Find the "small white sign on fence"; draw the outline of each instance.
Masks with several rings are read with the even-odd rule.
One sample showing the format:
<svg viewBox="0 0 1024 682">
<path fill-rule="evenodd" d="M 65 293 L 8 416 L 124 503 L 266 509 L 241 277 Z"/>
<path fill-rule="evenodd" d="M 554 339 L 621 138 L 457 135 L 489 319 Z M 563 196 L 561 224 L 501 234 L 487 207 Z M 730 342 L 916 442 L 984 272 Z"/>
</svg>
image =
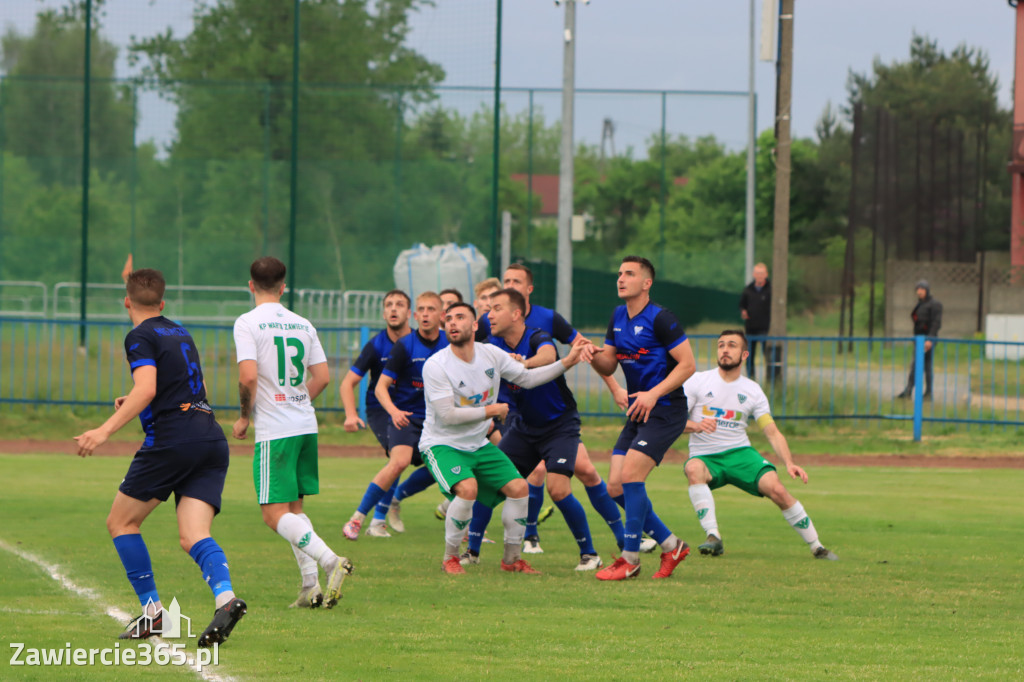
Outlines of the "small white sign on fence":
<svg viewBox="0 0 1024 682">
<path fill-rule="evenodd" d="M 986 343 L 986 358 L 990 360 L 1003 360 L 1020 361 L 1024 355 L 1024 346 L 1016 345 L 1024 341 L 1024 315 L 990 314 L 986 316 L 985 329 L 985 340 L 991 342 L 1005 342 L 1003 343 Z"/>
</svg>

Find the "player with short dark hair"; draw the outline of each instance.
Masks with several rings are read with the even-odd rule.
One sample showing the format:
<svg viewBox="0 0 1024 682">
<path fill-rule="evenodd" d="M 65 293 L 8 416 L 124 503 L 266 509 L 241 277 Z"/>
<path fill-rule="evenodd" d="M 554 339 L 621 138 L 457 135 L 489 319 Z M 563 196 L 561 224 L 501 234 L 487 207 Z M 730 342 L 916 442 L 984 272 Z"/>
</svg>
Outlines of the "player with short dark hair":
<svg viewBox="0 0 1024 682">
<path fill-rule="evenodd" d="M 719 529 L 712 490 L 731 484 L 752 495 L 769 498 L 779 507 L 785 519 L 809 546 L 814 557 L 819 559 L 838 560 L 837 556 L 822 545 L 813 523 L 798 500 L 791 495 L 779 479 L 775 466 L 752 447 L 746 432 L 749 422 L 754 419 L 763 430 L 773 449 L 782 459 L 791 478 L 807 483 L 808 477 L 805 471 L 794 463 L 786 440 L 772 419 L 768 399 L 757 382 L 743 376 L 740 369 L 748 354 L 747 339 L 743 331 L 728 329 L 721 332 L 717 346 L 717 368 L 693 374 L 684 384 L 690 414 L 685 431 L 690 433 L 689 458 L 685 466 L 691 501 L 707 537 L 705 543 L 699 546 L 700 554 L 717 556 L 723 553 L 722 535 Z"/>
<path fill-rule="evenodd" d="M 331 609 L 341 597 L 341 585 L 353 567 L 347 558 L 338 556 L 318 535 L 303 508 L 303 497 L 319 493 L 318 458 L 318 424 L 312 403 L 328 385 L 330 376 L 326 355 L 312 323 L 284 307 L 280 301 L 285 289 L 286 266 L 275 257 L 265 257 L 252 262 L 249 285 L 256 306 L 236 320 L 233 331 L 239 371 L 240 416 L 233 426 L 233 437 L 245 439 L 251 420 L 255 421 L 253 477 L 263 520 L 267 526 L 288 541 L 299 566 L 302 582 L 298 597 L 291 607 L 317 608 L 322 603 Z M 323 568 L 327 581 L 326 595 L 320 588 L 318 565 Z"/>
<path fill-rule="evenodd" d="M 426 414 L 420 444 L 430 470 L 450 502 L 445 523 L 445 551 L 442 567 L 447 574 L 465 573 L 458 556 L 459 547 L 471 520 L 475 500 L 492 507 L 505 499 L 502 517 L 505 533 L 505 549 L 501 564 L 502 570 L 521 573 L 537 573 L 520 555 L 527 504 L 527 486 L 506 455 L 487 440 L 488 421 L 503 418 L 508 412 L 508 405 L 498 402 L 498 387 L 503 378 L 527 389 L 554 379 L 580 360 L 583 344 L 576 344 L 566 358 L 541 368 L 526 369 L 507 353 L 489 344 L 478 344 L 473 340 L 476 329 L 475 309 L 466 303 L 457 303 L 445 312 L 445 328 L 450 344 L 426 360 L 422 372 L 426 402 Z"/>
<path fill-rule="evenodd" d="M 125 304 L 134 328 L 125 337 L 124 345 L 134 384 L 128 395 L 114 400 L 115 413 L 100 426 L 75 437 L 79 456 L 87 456 L 137 416 L 147 437 L 132 461 L 111 506 L 106 525 L 130 582 L 144 610 L 119 637 L 123 639 L 147 638 L 162 631 L 163 609 L 154 579 L 150 555 L 141 535 L 141 525 L 156 507 L 174 493 L 180 545 L 198 565 L 215 598 L 215 618 L 199 637 L 199 646 L 207 647 L 225 641 L 247 609 L 245 602 L 235 596 L 225 554 L 210 533 L 213 518 L 219 511 L 229 462 L 227 441 L 208 403 L 199 354 L 188 330 L 163 316 L 165 281 L 159 270 L 142 269 L 127 275 Z"/>
<path fill-rule="evenodd" d="M 614 447 L 610 475 L 612 495 L 621 484 L 626 520 L 624 551 L 615 563 L 596 573 L 600 580 L 621 580 L 636 577 L 640 572 L 639 553 L 642 531 L 646 531 L 662 546 L 661 565 L 653 578 L 668 578 L 689 552 L 689 546 L 669 530 L 654 513 L 644 481 L 684 429 L 687 412 L 683 383 L 695 370 L 695 361 L 687 336 L 671 311 L 651 301 L 650 292 L 655 276 L 654 266 L 645 258 L 627 255 L 620 265 L 616 291 L 624 303 L 615 309 L 609 324 L 603 348 L 596 352 L 591 364 L 600 374 L 610 375 L 618 365 L 624 370 L 631 403 L 626 413 L 627 420 Z"/>
<path fill-rule="evenodd" d="M 374 508 L 410 464 L 419 466 L 423 463 L 418 446 L 425 412 L 422 371 L 424 363 L 430 356 L 447 346 L 448 342 L 440 327 L 442 317 L 442 300 L 435 292 L 424 292 L 416 298 L 417 330 L 397 340 L 391 350 L 388 359 L 375 388 L 375 396 L 390 417 L 387 436 L 389 451 L 389 461 L 373 478 L 356 510 L 342 531 L 349 540 L 357 540 L 366 515 Z"/>
<path fill-rule="evenodd" d="M 442 312 L 455 303 L 460 303 L 464 301 L 463 296 L 459 290 L 455 288 L 447 288 L 440 291 L 438 294 L 442 302 Z"/>
</svg>

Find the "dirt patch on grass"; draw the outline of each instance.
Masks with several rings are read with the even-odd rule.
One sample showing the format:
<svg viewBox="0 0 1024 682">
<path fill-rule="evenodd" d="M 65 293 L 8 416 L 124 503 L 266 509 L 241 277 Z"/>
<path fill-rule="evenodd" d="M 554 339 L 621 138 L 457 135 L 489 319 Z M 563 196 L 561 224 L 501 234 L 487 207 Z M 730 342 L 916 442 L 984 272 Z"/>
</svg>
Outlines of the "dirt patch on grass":
<svg viewBox="0 0 1024 682">
<path fill-rule="evenodd" d="M 879 455 L 803 455 L 798 457 L 798 463 L 802 466 L 860 466 L 983 469 L 998 468 L 1024 469 L 1024 456 L 991 455 L 967 456 Z M 74 455 L 77 450 L 75 443 L 69 440 L 56 441 L 46 440 L 22 439 L 18 440 L 0 440 L 0 454 L 61 454 Z M 367 458 L 382 457 L 381 447 L 320 444 L 320 456 L 340 458 Z M 98 456 L 130 456 L 136 452 L 138 445 L 133 442 L 109 442 L 101 446 Z M 251 456 L 253 451 L 252 444 L 230 445 L 231 454 L 235 456 Z M 686 461 L 685 451 L 670 450 L 665 457 L 665 462 L 680 463 Z M 605 462 L 610 458 L 610 451 L 591 450 L 590 455 L 594 461 Z"/>
</svg>

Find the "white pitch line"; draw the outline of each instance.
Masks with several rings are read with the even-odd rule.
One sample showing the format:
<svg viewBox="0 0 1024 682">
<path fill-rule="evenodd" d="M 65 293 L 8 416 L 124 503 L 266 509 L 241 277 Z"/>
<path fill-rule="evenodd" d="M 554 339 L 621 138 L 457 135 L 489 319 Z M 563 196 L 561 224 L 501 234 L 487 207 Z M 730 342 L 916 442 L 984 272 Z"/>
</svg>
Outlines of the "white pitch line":
<svg viewBox="0 0 1024 682">
<path fill-rule="evenodd" d="M 122 624 L 132 620 L 133 616 L 116 607 L 104 604 L 95 590 L 79 585 L 70 579 L 59 565 L 50 563 L 32 553 L 11 545 L 0 537 L 0 549 L 14 555 L 39 567 L 66 590 L 96 603 L 102 608 L 105 614 Z M 201 678 L 210 682 L 234 682 L 230 676 L 198 669 L 198 665 L 195 657 L 192 653 L 185 651 L 184 654 L 189 665 L 190 670 Z M 165 641 L 154 635 L 151 639 L 159 643 Z"/>
</svg>

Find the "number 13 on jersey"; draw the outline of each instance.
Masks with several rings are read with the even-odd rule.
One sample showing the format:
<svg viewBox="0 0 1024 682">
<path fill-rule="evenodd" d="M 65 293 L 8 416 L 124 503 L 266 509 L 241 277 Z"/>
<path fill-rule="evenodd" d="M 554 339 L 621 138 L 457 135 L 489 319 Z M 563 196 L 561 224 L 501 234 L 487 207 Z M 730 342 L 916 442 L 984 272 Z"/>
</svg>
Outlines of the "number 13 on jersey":
<svg viewBox="0 0 1024 682">
<path fill-rule="evenodd" d="M 291 386 L 298 386 L 304 381 L 305 369 L 302 362 L 305 356 L 305 349 L 303 343 L 299 339 L 274 336 L 274 343 L 277 350 L 278 384 L 284 387 L 289 380 Z M 293 372 L 289 372 L 288 361 L 290 360 Z M 288 349 L 294 349 L 294 353 L 290 353 Z"/>
</svg>

